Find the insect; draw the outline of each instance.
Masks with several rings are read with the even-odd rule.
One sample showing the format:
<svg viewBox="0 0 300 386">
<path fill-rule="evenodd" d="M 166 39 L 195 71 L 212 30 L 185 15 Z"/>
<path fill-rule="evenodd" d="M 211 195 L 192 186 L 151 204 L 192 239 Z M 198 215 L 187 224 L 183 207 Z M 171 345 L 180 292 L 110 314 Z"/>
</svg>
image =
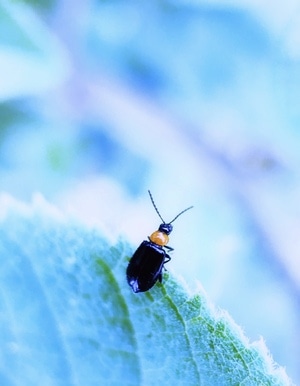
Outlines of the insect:
<svg viewBox="0 0 300 386">
<path fill-rule="evenodd" d="M 126 272 L 127 280 L 134 293 L 143 292 L 147 291 L 153 287 L 157 281 L 162 282 L 162 272 L 166 263 L 172 259 L 166 252 L 174 249 L 166 245 L 169 240 L 169 235 L 173 229 L 172 223 L 182 214 L 192 208 L 191 206 L 180 212 L 173 220 L 168 223 L 165 222 L 159 212 L 155 204 L 150 189 L 148 191 L 151 201 L 155 210 L 162 221 L 157 231 L 153 232 L 149 238 L 148 236 L 148 241 L 143 241 L 133 255 L 128 265 Z"/>
</svg>

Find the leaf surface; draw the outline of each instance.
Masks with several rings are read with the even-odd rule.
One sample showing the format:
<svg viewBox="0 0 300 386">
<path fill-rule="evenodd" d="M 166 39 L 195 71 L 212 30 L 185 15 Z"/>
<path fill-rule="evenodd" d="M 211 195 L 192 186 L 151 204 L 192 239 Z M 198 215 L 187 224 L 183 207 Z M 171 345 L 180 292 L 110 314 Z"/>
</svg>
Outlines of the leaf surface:
<svg viewBox="0 0 300 386">
<path fill-rule="evenodd" d="M 112 247 L 99 231 L 91 230 L 66 219 L 43 201 L 29 207 L 2 197 L 0 201 L 2 210 L 0 234 L 0 344 L 0 385 L 86 385 L 194 385 L 211 386 L 292 385 L 283 369 L 273 364 L 262 341 L 250 344 L 226 312 L 216 310 L 201 291 L 193 296 L 171 275 L 165 272 L 163 284 L 157 284 L 152 290 L 145 293 L 134 294 L 126 283 L 125 270 L 133 250 L 127 243 L 121 241 Z"/>
</svg>

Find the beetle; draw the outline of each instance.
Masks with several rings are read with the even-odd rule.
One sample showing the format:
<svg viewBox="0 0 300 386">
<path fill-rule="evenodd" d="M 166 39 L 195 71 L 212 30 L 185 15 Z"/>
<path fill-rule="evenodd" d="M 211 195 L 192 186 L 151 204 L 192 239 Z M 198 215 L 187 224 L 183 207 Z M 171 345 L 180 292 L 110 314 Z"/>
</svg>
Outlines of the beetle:
<svg viewBox="0 0 300 386">
<path fill-rule="evenodd" d="M 157 231 L 154 231 L 148 239 L 143 241 L 133 255 L 129 262 L 126 272 L 127 281 L 134 293 L 143 292 L 147 291 L 153 287 L 157 281 L 162 282 L 162 272 L 165 264 L 171 260 L 171 258 L 167 252 L 175 249 L 168 246 L 169 236 L 173 229 L 172 223 L 181 215 L 193 207 L 193 205 L 180 212 L 173 220 L 168 223 L 165 222 L 159 212 L 155 204 L 150 189 L 148 191 L 151 201 L 155 210 L 162 221 Z"/>
</svg>

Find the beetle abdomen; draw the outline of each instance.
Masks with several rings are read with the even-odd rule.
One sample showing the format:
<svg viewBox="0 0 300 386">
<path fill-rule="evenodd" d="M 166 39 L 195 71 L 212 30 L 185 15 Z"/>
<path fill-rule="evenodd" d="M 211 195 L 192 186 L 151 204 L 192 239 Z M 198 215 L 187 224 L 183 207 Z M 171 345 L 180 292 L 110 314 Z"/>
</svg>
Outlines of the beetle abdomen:
<svg viewBox="0 0 300 386">
<path fill-rule="evenodd" d="M 162 247 L 159 246 L 150 241 L 143 241 L 134 254 L 131 259 L 127 268 L 126 274 L 128 283 L 132 289 L 135 293 L 140 292 L 144 292 L 152 288 L 161 275 L 164 263 L 167 256 L 168 256 Z"/>
</svg>

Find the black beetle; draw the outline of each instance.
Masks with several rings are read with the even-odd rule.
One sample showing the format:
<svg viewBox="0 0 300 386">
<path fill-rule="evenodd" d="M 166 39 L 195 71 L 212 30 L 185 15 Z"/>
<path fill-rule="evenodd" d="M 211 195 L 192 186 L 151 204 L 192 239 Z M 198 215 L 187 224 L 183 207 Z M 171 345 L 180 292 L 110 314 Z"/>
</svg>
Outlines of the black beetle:
<svg viewBox="0 0 300 386">
<path fill-rule="evenodd" d="M 171 251 L 174 249 L 166 245 L 168 243 L 169 239 L 168 235 L 172 232 L 173 228 L 172 223 L 183 213 L 192 208 L 192 206 L 187 208 L 179 213 L 171 222 L 165 223 L 156 206 L 150 191 L 148 191 L 151 201 L 158 215 L 163 223 L 160 225 L 158 230 L 152 233 L 150 237 L 148 237 L 149 241 L 143 241 L 131 258 L 126 271 L 127 280 L 132 289 L 135 293 L 147 291 L 152 288 L 157 281 L 162 282 L 162 271 L 164 267 L 164 264 L 171 260 L 171 257 L 167 254 L 166 250 Z"/>
</svg>

